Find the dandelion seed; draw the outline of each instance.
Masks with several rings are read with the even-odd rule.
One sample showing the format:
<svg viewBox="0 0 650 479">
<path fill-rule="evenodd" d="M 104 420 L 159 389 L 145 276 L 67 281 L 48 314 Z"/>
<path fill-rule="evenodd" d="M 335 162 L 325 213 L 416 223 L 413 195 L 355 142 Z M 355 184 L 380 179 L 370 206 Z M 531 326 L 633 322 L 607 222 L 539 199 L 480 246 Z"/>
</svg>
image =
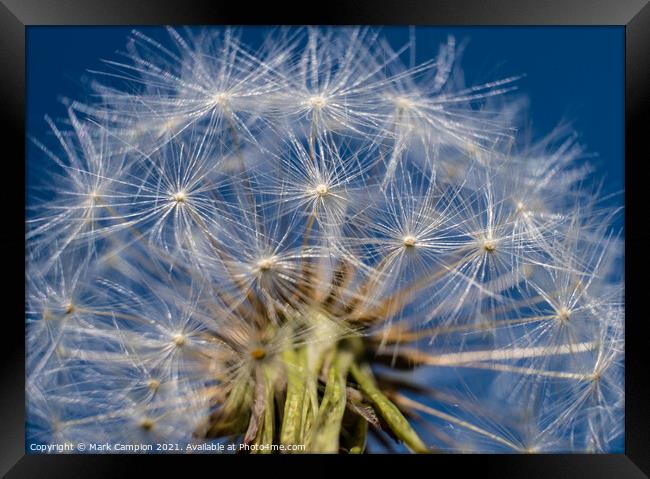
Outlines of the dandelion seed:
<svg viewBox="0 0 650 479">
<path fill-rule="evenodd" d="M 308 98 L 308 103 L 310 107 L 317 110 L 323 108 L 327 103 L 327 99 L 322 96 L 319 95 Z"/>
<path fill-rule="evenodd" d="M 213 97 L 213 102 L 217 105 L 221 106 L 222 107 L 227 107 L 229 102 L 229 97 L 228 93 L 222 92 L 217 92 Z"/>
<path fill-rule="evenodd" d="M 276 257 L 271 257 L 262 259 L 258 262 L 258 266 L 261 272 L 262 271 L 267 271 L 273 268 L 274 265 L 276 261 Z"/>
<path fill-rule="evenodd" d="M 490 253 L 494 252 L 497 248 L 497 242 L 494 240 L 489 239 L 485 239 L 482 243 L 482 247 L 486 252 Z"/>
<path fill-rule="evenodd" d="M 145 430 L 148 431 L 154 428 L 155 424 L 156 423 L 152 420 L 147 418 L 148 419 L 143 419 L 140 424 L 140 427 Z"/>
<path fill-rule="evenodd" d="M 320 184 L 316 186 L 315 191 L 317 195 L 322 197 L 327 195 L 329 190 L 328 186 L 325 184 Z"/>
<path fill-rule="evenodd" d="M 178 192 L 177 192 L 172 195 L 172 200 L 177 203 L 182 203 L 186 201 L 187 197 L 185 193 L 186 192 L 180 191 Z"/>
<path fill-rule="evenodd" d="M 558 318 L 563 321 L 568 321 L 570 318 L 570 311 L 563 307 L 558 311 Z"/>
<path fill-rule="evenodd" d="M 256 360 L 261 360 L 265 358 L 266 356 L 266 351 L 262 348 L 256 348 L 251 351 L 251 357 Z"/>
<path fill-rule="evenodd" d="M 408 235 L 403 238 L 403 242 L 405 247 L 411 247 L 415 246 L 417 241 L 416 237 L 411 235 Z"/>
</svg>

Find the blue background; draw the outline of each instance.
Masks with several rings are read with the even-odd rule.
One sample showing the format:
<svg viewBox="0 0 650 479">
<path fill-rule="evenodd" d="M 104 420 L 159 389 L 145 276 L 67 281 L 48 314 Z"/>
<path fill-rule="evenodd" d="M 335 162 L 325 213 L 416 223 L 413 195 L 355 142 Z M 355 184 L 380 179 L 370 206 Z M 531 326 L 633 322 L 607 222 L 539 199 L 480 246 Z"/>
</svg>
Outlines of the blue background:
<svg viewBox="0 0 650 479">
<path fill-rule="evenodd" d="M 520 91 L 528 96 L 530 103 L 528 119 L 534 137 L 542 137 L 562 120 L 570 120 L 588 152 L 598 155 L 592 161 L 598 168 L 597 177 L 605 177 L 604 193 L 623 192 L 624 183 L 624 27 L 416 27 L 416 61 L 421 62 L 434 56 L 449 34 L 456 36 L 458 43 L 468 40 L 461 62 L 467 84 L 474 84 L 514 75 L 526 74 L 518 83 Z M 27 134 L 41 140 L 48 135 L 48 128 L 43 118 L 46 113 L 55 119 L 66 114 L 60 99 L 64 97 L 81 100 L 87 98 L 87 82 L 93 77 L 86 70 L 104 68 L 100 59 L 118 59 L 116 52 L 124 50 L 131 27 L 27 27 Z M 27 142 L 28 164 L 28 186 L 35 186 L 41 176 L 37 173 L 47 164 L 44 155 L 31 142 Z M 383 34 L 396 49 L 409 40 L 409 27 L 382 27 Z M 246 27 L 242 29 L 243 42 L 255 48 L 268 31 L 268 27 Z M 160 27 L 138 27 L 149 35 L 164 39 L 167 35 Z M 618 195 L 608 203 L 623 205 L 623 195 Z M 617 226 L 623 227 L 620 218 Z"/>
</svg>

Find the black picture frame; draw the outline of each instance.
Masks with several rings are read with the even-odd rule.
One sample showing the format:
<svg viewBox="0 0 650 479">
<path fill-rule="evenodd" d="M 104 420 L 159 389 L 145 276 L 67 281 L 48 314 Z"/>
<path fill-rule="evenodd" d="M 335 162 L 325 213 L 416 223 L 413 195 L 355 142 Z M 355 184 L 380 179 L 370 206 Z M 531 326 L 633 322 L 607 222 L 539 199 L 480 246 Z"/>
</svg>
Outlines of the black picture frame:
<svg viewBox="0 0 650 479">
<path fill-rule="evenodd" d="M 643 165 L 650 160 L 647 128 L 650 122 L 650 7 L 647 0 L 504 0 L 496 1 L 466 0 L 446 1 L 418 0 L 351 2 L 331 1 L 322 4 L 324 8 L 283 6 L 280 2 L 253 3 L 194 0 L 132 0 L 1 0 L 0 5 L 0 98 L 3 140 L 0 154 L 4 183 L 0 190 L 4 216 L 0 230 L 3 275 L 5 280 L 3 305 L 12 305 L 2 319 L 0 378 L 0 472 L 9 478 L 48 477 L 123 477 L 132 474 L 148 474 L 154 466 L 167 468 L 170 461 L 190 461 L 188 456 L 143 457 L 99 455 L 25 455 L 24 446 L 24 284 L 20 279 L 24 270 L 25 220 L 19 198 L 25 198 L 25 49 L 26 27 L 33 25 L 273 24 L 385 24 L 458 25 L 619 25 L 625 27 L 626 48 L 625 55 L 625 148 L 626 368 L 625 455 L 541 455 L 403 456 L 389 461 L 411 473 L 411 463 L 433 468 L 427 474 L 437 474 L 440 466 L 458 468 L 479 467 L 482 474 L 533 479 L 544 477 L 634 478 L 650 476 L 650 427 L 649 380 L 650 348 L 643 330 L 647 315 L 641 315 L 641 303 L 647 295 L 650 231 L 646 208 L 650 177 Z M 326 467 L 355 462 L 383 464 L 387 456 L 351 458 L 276 456 L 246 460 L 246 468 L 251 464 L 300 471 L 302 461 L 317 460 Z M 192 456 L 193 465 L 202 461 L 217 475 L 219 465 L 244 460 L 241 456 Z"/>
</svg>

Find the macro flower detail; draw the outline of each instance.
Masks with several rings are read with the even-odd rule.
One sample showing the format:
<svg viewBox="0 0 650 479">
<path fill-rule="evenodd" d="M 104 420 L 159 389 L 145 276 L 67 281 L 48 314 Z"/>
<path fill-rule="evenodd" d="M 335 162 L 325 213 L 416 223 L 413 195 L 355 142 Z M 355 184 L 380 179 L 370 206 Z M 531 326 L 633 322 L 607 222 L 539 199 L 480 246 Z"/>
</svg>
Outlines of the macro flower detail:
<svg viewBox="0 0 650 479">
<path fill-rule="evenodd" d="M 622 243 L 615 225 L 620 210 L 604 205 L 583 147 L 565 123 L 537 142 L 522 139 L 517 77 L 497 78 L 482 84 L 465 84 L 460 73 L 463 46 L 450 36 L 433 59 L 417 65 L 403 62 L 416 45 L 412 41 L 396 50 L 374 29 L 284 28 L 266 34 L 261 47 L 252 49 L 230 28 L 169 29 L 159 36 L 133 31 L 121 59 L 107 60 L 103 70 L 94 71 L 90 101 L 66 100 L 66 118 L 48 121 L 51 139 L 33 139 L 51 166 L 51 190 L 30 191 L 27 230 L 27 437 L 42 444 L 119 443 L 130 447 L 115 452 L 208 452 L 219 451 L 309 453 L 428 452 L 612 452 L 623 438 L 624 365 Z"/>
</svg>

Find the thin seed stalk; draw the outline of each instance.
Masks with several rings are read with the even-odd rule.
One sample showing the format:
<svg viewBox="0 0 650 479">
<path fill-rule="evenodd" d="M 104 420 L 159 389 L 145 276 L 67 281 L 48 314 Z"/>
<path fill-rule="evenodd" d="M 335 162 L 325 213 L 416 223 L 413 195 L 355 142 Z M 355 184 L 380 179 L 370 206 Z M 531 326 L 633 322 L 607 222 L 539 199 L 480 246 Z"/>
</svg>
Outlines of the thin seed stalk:
<svg viewBox="0 0 650 479">
<path fill-rule="evenodd" d="M 367 439 L 368 423 L 362 416 L 356 416 L 354 423 L 351 429 L 349 438 L 347 440 L 348 452 L 351 454 L 361 454 L 365 451 Z"/>
<path fill-rule="evenodd" d="M 274 391 L 271 384 L 267 383 L 266 386 L 266 398 L 263 422 L 260 430 L 255 440 L 255 443 L 265 446 L 269 446 L 273 443 L 274 431 Z M 260 453 L 270 453 L 273 451 L 269 448 L 261 448 Z"/>
<path fill-rule="evenodd" d="M 358 384 L 362 392 L 366 395 L 373 405 L 378 414 L 380 414 L 392 431 L 411 451 L 419 453 L 429 453 L 430 451 L 412 428 L 407 420 L 402 414 L 394 403 L 387 398 L 378 388 L 371 373 L 367 367 L 363 368 L 356 364 L 350 365 L 350 372 Z"/>
<path fill-rule="evenodd" d="M 339 438 L 341 431 L 341 426 L 347 402 L 346 389 L 346 378 L 354 357 L 352 352 L 335 350 L 327 374 L 327 382 L 314 428 L 312 429 L 311 448 L 313 452 L 328 453 L 336 453 L 339 449 Z"/>
<path fill-rule="evenodd" d="M 305 441 L 318 412 L 318 372 L 320 369 L 323 358 L 322 350 L 320 351 L 312 345 L 299 351 L 303 356 L 302 360 L 305 365 L 305 386 L 302 404 L 302 419 L 301 436 Z"/>
<path fill-rule="evenodd" d="M 245 430 L 250 418 L 250 409 L 253 393 L 251 385 L 247 378 L 242 377 L 237 380 L 222 407 L 218 421 L 212 425 L 208 433 L 209 437 L 218 437 L 224 434 L 228 435 L 241 433 Z"/>
<path fill-rule="evenodd" d="M 307 407 L 310 403 L 305 400 L 307 395 L 307 383 L 306 379 L 307 373 L 306 353 L 303 349 L 295 350 L 292 348 L 287 348 L 282 354 L 283 359 L 287 373 L 287 388 L 280 437 L 281 443 L 285 445 L 303 444 L 304 432 L 304 422 L 306 419 Z"/>
<path fill-rule="evenodd" d="M 257 374 L 256 386 L 260 391 L 260 397 L 255 400 L 263 402 L 260 405 L 261 413 L 259 417 L 254 419 L 258 420 L 257 430 L 252 444 L 263 446 L 252 452 L 266 454 L 273 452 L 269 446 L 273 444 L 274 434 L 274 418 L 275 412 L 273 380 L 268 371 L 262 371 Z"/>
</svg>

